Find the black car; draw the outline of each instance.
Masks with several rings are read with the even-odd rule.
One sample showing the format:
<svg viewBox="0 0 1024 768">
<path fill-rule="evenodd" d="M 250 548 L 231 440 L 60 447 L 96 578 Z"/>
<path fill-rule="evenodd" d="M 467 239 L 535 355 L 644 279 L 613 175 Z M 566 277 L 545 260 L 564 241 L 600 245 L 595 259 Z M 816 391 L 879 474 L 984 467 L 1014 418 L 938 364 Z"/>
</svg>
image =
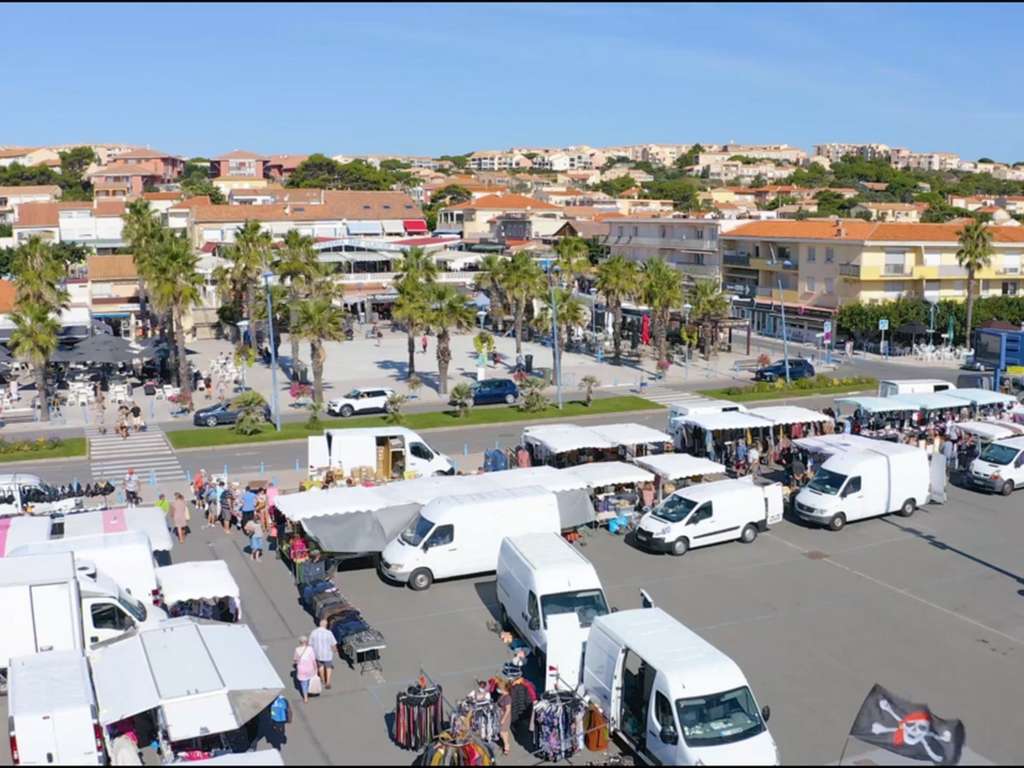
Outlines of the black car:
<svg viewBox="0 0 1024 768">
<path fill-rule="evenodd" d="M 762 381 L 771 382 L 786 378 L 784 360 L 780 360 L 771 365 L 758 369 L 754 375 L 755 381 Z M 800 379 L 814 377 L 815 370 L 809 361 L 799 358 L 789 360 L 789 380 L 794 381 Z"/>
<path fill-rule="evenodd" d="M 473 406 L 504 403 L 511 404 L 515 402 L 519 396 L 519 388 L 512 379 L 491 379 L 472 384 L 473 394 Z"/>
<path fill-rule="evenodd" d="M 220 425 L 230 425 L 236 423 L 239 413 L 231 408 L 231 403 L 226 401 L 198 410 L 194 414 L 193 421 L 196 426 L 203 426 L 212 427 Z M 264 406 L 264 418 L 269 423 L 272 417 L 269 406 Z"/>
</svg>

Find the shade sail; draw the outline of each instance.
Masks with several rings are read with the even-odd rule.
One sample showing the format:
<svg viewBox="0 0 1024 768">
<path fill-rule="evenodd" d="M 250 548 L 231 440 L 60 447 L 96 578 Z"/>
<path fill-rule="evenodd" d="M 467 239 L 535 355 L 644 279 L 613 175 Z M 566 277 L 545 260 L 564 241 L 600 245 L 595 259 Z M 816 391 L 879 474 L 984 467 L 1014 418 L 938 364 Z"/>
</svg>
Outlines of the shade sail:
<svg viewBox="0 0 1024 768">
<path fill-rule="evenodd" d="M 796 406 L 784 405 L 782 406 L 772 406 L 750 409 L 749 413 L 766 419 L 778 425 L 787 425 L 801 423 L 809 423 L 833 421 L 830 417 L 818 411 Z"/>
<path fill-rule="evenodd" d="M 968 406 L 966 399 L 953 397 L 948 392 L 931 392 L 929 393 L 920 393 L 895 395 L 888 398 L 905 404 L 908 410 L 941 410 L 950 409 L 957 410 Z"/>
<path fill-rule="evenodd" d="M 848 404 L 870 413 L 887 413 L 916 410 L 914 406 L 901 401 L 897 397 L 855 396 L 834 399 L 837 405 Z"/>
<path fill-rule="evenodd" d="M 666 433 L 641 424 L 633 423 L 619 423 L 589 427 L 588 429 L 609 442 L 621 446 L 632 446 L 656 443 L 672 443 L 672 437 Z"/>
<path fill-rule="evenodd" d="M 600 462 L 580 465 L 563 470 L 578 478 L 590 488 L 600 488 L 612 485 L 641 483 L 655 480 L 651 472 L 629 463 L 623 462 Z"/>
<path fill-rule="evenodd" d="M 761 417 L 756 416 L 750 413 L 736 412 L 701 413 L 680 417 L 673 419 L 674 423 L 692 424 L 708 431 L 740 430 L 764 428 L 773 426 L 773 422 Z"/>
<path fill-rule="evenodd" d="M 1016 404 L 1016 400 L 1013 396 L 990 390 L 978 388 L 959 388 L 948 390 L 942 393 L 951 397 L 965 400 L 977 406 L 994 405 L 1011 405 Z"/>
<path fill-rule="evenodd" d="M 592 449 L 610 449 L 616 447 L 612 442 L 598 435 L 595 431 L 570 424 L 557 424 L 525 428 L 522 433 L 525 440 L 541 446 L 553 455 L 575 450 Z"/>
<path fill-rule="evenodd" d="M 669 480 L 675 480 L 706 475 L 723 474 L 726 470 L 725 466 L 711 460 L 680 453 L 667 453 L 663 454 L 634 458 L 636 464 L 653 472 L 663 478 Z"/>
<path fill-rule="evenodd" d="M 186 600 L 203 599 L 216 599 L 224 597 L 232 597 L 240 601 L 240 589 L 231 574 L 226 563 L 221 560 L 208 560 L 204 561 L 191 561 L 157 568 L 157 582 L 162 592 L 165 604 L 170 605 Z"/>
</svg>

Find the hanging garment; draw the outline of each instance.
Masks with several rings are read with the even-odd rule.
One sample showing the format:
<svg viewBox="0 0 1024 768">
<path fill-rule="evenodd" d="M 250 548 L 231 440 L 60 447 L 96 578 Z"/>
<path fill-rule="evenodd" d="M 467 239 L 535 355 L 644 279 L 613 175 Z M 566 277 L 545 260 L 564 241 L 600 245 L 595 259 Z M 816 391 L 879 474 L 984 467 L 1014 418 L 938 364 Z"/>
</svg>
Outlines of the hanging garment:
<svg viewBox="0 0 1024 768">
<path fill-rule="evenodd" d="M 585 738 L 586 748 L 592 752 L 601 752 L 608 748 L 609 736 L 607 720 L 595 705 L 591 705 L 588 710 L 585 722 L 585 729 L 586 733 Z"/>
<path fill-rule="evenodd" d="M 444 729 L 443 720 L 443 700 L 441 686 L 427 688 L 411 687 L 396 695 L 396 702 L 393 738 L 396 744 L 403 749 L 422 749 L 441 734 Z"/>
</svg>

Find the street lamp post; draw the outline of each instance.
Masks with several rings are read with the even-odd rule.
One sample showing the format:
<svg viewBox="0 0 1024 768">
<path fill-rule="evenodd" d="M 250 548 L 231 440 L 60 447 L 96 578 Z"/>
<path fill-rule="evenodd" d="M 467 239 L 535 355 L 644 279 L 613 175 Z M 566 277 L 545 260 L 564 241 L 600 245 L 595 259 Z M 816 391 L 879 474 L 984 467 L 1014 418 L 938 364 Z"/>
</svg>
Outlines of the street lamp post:
<svg viewBox="0 0 1024 768">
<path fill-rule="evenodd" d="M 561 362 L 561 350 L 558 341 L 558 313 L 556 291 L 556 285 L 557 281 L 554 276 L 558 273 L 558 266 L 553 266 L 549 279 L 551 296 L 552 314 L 552 342 L 554 353 L 553 357 L 555 380 L 556 378 L 557 406 L 561 410 L 563 406 L 562 389 Z"/>
<path fill-rule="evenodd" d="M 784 295 L 781 278 L 777 280 L 780 292 L 780 300 L 782 327 L 782 331 L 784 351 L 784 369 L 787 385 L 791 383 L 790 378 L 790 374 L 788 348 L 788 337 L 786 327 Z"/>
<path fill-rule="evenodd" d="M 272 411 L 274 418 L 276 431 L 281 431 L 281 417 L 278 402 L 277 363 L 273 321 L 273 312 L 272 293 L 270 285 L 270 279 L 274 274 L 269 270 L 262 273 L 267 298 L 269 339 L 271 355 L 272 393 Z"/>
</svg>

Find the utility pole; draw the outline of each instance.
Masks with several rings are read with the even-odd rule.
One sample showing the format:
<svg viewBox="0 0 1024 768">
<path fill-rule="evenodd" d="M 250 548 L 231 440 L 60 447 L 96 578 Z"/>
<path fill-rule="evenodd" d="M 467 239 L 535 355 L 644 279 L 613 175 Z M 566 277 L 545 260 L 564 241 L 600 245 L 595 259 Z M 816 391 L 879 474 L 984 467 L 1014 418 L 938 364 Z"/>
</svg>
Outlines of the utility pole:
<svg viewBox="0 0 1024 768">
<path fill-rule="evenodd" d="M 790 370 L 788 350 L 788 337 L 786 327 L 784 295 L 781 278 L 777 280 L 780 292 L 780 301 L 782 325 L 782 330 L 784 353 L 784 366 L 786 381 L 787 385 L 791 383 L 790 376 Z"/>
</svg>

